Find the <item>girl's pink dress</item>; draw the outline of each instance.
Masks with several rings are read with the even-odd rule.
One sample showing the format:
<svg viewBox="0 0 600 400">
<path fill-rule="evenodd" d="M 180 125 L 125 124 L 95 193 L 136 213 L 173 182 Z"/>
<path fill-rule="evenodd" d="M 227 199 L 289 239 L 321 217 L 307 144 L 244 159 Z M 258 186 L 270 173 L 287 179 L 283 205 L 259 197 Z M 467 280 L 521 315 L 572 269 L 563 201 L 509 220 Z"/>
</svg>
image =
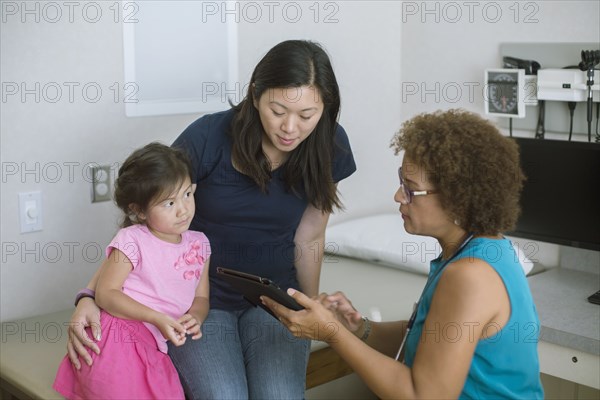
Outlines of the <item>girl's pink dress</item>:
<svg viewBox="0 0 600 400">
<path fill-rule="evenodd" d="M 53 388 L 68 399 L 121 399 L 125 400 L 138 399 L 184 399 L 184 395 L 177 372 L 168 355 L 158 350 L 155 338 L 142 322 L 120 319 L 101 311 L 102 339 L 97 343 L 100 349 L 100 356 L 88 349 L 93 361 L 91 368 L 83 361 L 79 371 L 73 366 L 66 355 L 59 367 Z M 92 337 L 91 330 L 87 327 L 88 337 Z"/>
<path fill-rule="evenodd" d="M 74 368 L 66 356 L 60 365 L 53 388 L 68 399 L 184 399 L 184 395 L 176 369 L 167 354 L 168 345 L 158 328 L 148 323 L 117 318 L 108 313 L 101 311 L 102 338 L 98 344 L 101 351 L 99 355 L 88 349 L 93 361 L 91 368 L 83 362 L 79 371 Z M 157 238 L 143 225 L 134 225 L 120 230 L 107 249 L 107 256 L 116 248 L 129 259 L 133 268 L 123 285 L 123 293 L 142 304 L 177 319 L 188 311 L 193 301 L 205 262 L 211 253 L 209 241 L 201 232 L 187 231 L 183 233 L 181 243 L 167 243 Z M 88 337 L 92 336 L 88 328 Z"/>
</svg>

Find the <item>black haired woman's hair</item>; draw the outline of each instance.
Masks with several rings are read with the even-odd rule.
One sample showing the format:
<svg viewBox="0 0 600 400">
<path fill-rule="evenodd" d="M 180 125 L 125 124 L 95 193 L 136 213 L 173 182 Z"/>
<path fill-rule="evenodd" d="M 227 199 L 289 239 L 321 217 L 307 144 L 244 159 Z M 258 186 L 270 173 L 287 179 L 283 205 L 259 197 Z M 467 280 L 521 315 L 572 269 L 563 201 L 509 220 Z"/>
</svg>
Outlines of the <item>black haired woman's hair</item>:
<svg viewBox="0 0 600 400">
<path fill-rule="evenodd" d="M 192 167 L 187 155 L 182 151 L 157 142 L 153 142 L 135 151 L 127 158 L 119 169 L 119 175 L 115 182 L 114 201 L 123 212 L 124 217 L 120 227 L 126 227 L 138 223 L 145 223 L 137 217 L 138 213 L 147 211 L 149 207 L 179 189 L 186 179 L 191 177 Z"/>
<path fill-rule="evenodd" d="M 328 55 L 318 43 L 301 40 L 289 40 L 278 44 L 269 51 L 257 65 L 252 75 L 246 96 L 242 102 L 234 107 L 236 111 L 230 134 L 232 138 L 232 160 L 237 169 L 250 177 L 265 193 L 271 176 L 271 165 L 262 149 L 262 140 L 265 133 L 257 110 L 254 105 L 268 89 L 312 86 L 316 88 L 324 107 L 323 113 L 313 132 L 295 149 L 291 152 L 283 168 L 283 178 L 288 188 L 296 193 L 303 191 L 311 204 L 325 212 L 332 212 L 334 207 L 342 208 L 332 176 L 332 167 L 336 127 L 340 106 L 340 97 L 338 84 Z"/>
</svg>

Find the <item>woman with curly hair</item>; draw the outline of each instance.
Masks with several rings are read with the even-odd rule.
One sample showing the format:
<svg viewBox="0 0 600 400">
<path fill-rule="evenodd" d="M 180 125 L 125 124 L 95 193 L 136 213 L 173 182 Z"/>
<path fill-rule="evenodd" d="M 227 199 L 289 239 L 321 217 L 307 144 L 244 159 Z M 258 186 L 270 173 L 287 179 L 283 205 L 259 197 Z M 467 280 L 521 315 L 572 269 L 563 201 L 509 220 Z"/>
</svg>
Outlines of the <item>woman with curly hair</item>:
<svg viewBox="0 0 600 400">
<path fill-rule="evenodd" d="M 420 115 L 406 122 L 391 142 L 396 154 L 405 153 L 399 172 L 400 184 L 395 196 L 407 233 L 436 237 L 442 248 L 440 256 L 432 262 L 428 281 L 409 321 L 374 323 L 363 317 L 342 293 L 324 294 L 312 299 L 297 291 L 288 291 L 306 310 L 294 312 L 267 298 L 263 300 L 296 335 L 327 341 L 380 398 L 543 398 L 537 350 L 539 320 L 526 278 L 511 244 L 501 233 L 514 227 L 519 213 L 519 196 L 524 178 L 519 165 L 518 146 L 514 141 L 501 135 L 491 123 L 474 114 L 458 110 Z M 333 326 L 337 334 L 331 335 Z"/>
</svg>

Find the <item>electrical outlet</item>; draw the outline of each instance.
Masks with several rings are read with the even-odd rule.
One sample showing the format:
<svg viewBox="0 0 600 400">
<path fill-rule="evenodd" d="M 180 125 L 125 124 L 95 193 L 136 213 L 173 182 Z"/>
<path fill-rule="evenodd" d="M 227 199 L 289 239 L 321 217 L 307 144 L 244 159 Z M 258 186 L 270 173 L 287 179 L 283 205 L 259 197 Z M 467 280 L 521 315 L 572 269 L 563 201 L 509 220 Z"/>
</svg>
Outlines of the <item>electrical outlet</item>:
<svg viewBox="0 0 600 400">
<path fill-rule="evenodd" d="M 109 201 L 111 200 L 111 191 L 110 166 L 97 166 L 91 167 L 92 185 L 92 203 L 98 202 Z"/>
</svg>

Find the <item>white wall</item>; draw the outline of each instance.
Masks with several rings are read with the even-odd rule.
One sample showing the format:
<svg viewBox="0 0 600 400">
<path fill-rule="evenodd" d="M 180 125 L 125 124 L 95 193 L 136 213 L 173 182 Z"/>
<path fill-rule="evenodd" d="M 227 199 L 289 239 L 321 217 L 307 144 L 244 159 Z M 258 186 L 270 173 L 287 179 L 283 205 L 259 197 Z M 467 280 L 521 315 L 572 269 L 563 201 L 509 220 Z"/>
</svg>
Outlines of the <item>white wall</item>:
<svg viewBox="0 0 600 400">
<path fill-rule="evenodd" d="M 71 18 L 68 7 L 62 7 L 62 18 L 58 19 L 55 8 L 46 8 L 43 2 L 3 2 L 1 49 L 3 93 L 1 126 L 2 186 L 1 201 L 2 262 L 0 281 L 0 320 L 8 320 L 71 307 L 74 293 L 85 285 L 101 261 L 101 251 L 116 231 L 118 212 L 110 202 L 91 204 L 88 163 L 118 165 L 131 150 L 153 140 L 169 143 L 199 115 L 128 118 L 124 114 L 122 25 L 115 22 L 114 2 L 78 3 Z M 367 147 L 383 148 L 390 167 L 395 160 L 386 149 L 387 140 L 399 120 L 398 113 L 378 113 L 390 103 L 399 110 L 399 97 L 387 96 L 399 83 L 400 27 L 393 16 L 382 12 L 382 7 L 399 11 L 399 6 L 384 2 L 367 7 L 364 3 L 342 3 L 332 9 L 320 4 L 317 22 L 313 3 L 294 3 L 300 6 L 302 17 L 294 24 L 295 14 L 282 15 L 283 2 L 270 19 L 264 6 L 262 21 L 253 24 L 241 12 L 239 35 L 241 85 L 245 84 L 255 64 L 273 44 L 285 39 L 308 38 L 322 42 L 331 53 L 343 95 L 342 122 L 350 133 L 361 170 L 355 182 L 368 182 L 366 172 L 378 166 L 369 166 Z M 18 192 L 41 190 L 43 199 L 43 231 L 20 234 L 18 214 Z M 377 184 L 370 199 L 362 202 L 346 200 L 351 210 L 365 213 L 389 203 L 389 185 Z M 374 88 L 365 94 L 365 84 L 360 83 L 373 67 L 372 62 L 381 65 L 369 84 Z M 32 93 L 11 95 L 15 83 L 20 91 L 22 82 Z M 373 39 L 394 51 L 382 51 L 372 46 Z M 102 17 L 92 24 L 96 5 L 101 7 Z M 366 120 L 363 115 L 379 115 L 376 125 Z M 115 82 L 121 89 L 121 98 L 114 100 Z M 102 93 L 97 102 L 94 87 L 101 87 Z M 62 97 L 57 98 L 56 87 L 63 89 Z M 82 94 L 82 88 L 87 84 L 91 91 Z M 40 83 L 36 100 L 36 82 Z M 75 88 L 70 99 L 69 87 Z M 323 23 L 327 15 L 331 22 Z M 230 14 L 224 18 L 236 18 Z"/>
<path fill-rule="evenodd" d="M 401 114 L 404 120 L 420 112 L 459 107 L 483 114 L 483 71 L 487 68 L 500 68 L 502 64 L 499 48 L 500 43 L 559 42 L 591 42 L 600 43 L 600 1 L 489 1 L 484 2 L 405 2 L 403 18 L 406 22 L 402 24 L 402 80 L 405 87 L 414 83 L 428 90 L 434 89 L 438 83 L 441 90 L 428 94 L 422 90 L 416 94 L 405 93 Z M 470 97 L 468 87 L 474 82 L 478 83 L 474 96 Z M 438 12 L 430 13 L 426 10 L 435 10 L 437 5 Z M 463 93 L 454 90 L 455 86 L 461 88 Z M 462 17 L 457 18 L 457 9 Z M 576 64 L 581 60 L 572 60 Z"/>
<path fill-rule="evenodd" d="M 96 23 L 87 22 L 81 15 L 82 2 L 70 23 L 66 7 L 62 19 L 55 23 L 46 21 L 55 19 L 54 14 L 42 14 L 41 2 L 27 2 L 28 10 L 40 9 L 37 23 L 35 14 L 8 15 L 5 10 L 13 2 L 2 2 L 1 75 L 3 90 L 1 128 L 2 183 L 1 204 L 2 264 L 0 272 L 0 316 L 2 320 L 45 313 L 70 306 L 74 292 L 90 278 L 103 255 L 98 253 L 114 233 L 117 221 L 115 209 L 110 202 L 91 204 L 88 163 L 116 165 L 135 147 L 152 140 L 169 141 L 194 118 L 190 116 L 133 119 L 125 118 L 122 98 L 115 102 L 110 87 L 116 82 L 123 87 L 122 27 L 113 20 L 107 3 L 102 3 L 103 17 Z M 18 192 L 41 190 L 43 205 L 43 231 L 21 235 L 18 216 Z M 18 85 L 20 93 L 9 96 L 8 87 L 14 83 Z M 94 90 L 82 91 L 85 85 L 92 89 L 99 87 L 103 93 L 98 97 Z M 32 91 L 22 98 L 21 88 Z M 62 89 L 60 97 L 55 87 Z M 19 7 L 26 3 L 14 3 Z M 69 86 L 74 89 L 71 96 Z"/>
<path fill-rule="evenodd" d="M 330 2 L 337 7 L 326 7 L 327 2 L 320 4 L 320 22 L 327 16 L 338 21 L 329 23 L 314 23 L 313 2 L 296 2 L 301 5 L 306 17 L 302 24 L 291 24 L 280 18 L 271 23 L 266 22 L 258 24 L 243 23 L 240 27 L 241 77 L 247 81 L 255 64 L 262 55 L 263 50 L 287 38 L 297 38 L 314 40 L 323 44 L 331 57 L 342 95 L 340 122 L 348 132 L 359 170 L 349 179 L 339 184 L 347 211 L 332 215 L 332 222 L 340 221 L 353 216 L 360 216 L 383 210 L 395 210 L 393 199 L 393 183 L 397 176 L 394 166 L 399 162 L 388 147 L 390 140 L 400 123 L 401 98 L 399 93 L 400 79 L 401 26 L 398 22 L 401 11 L 401 2 L 379 1 L 347 1 L 343 2 Z"/>
<path fill-rule="evenodd" d="M 118 165 L 132 149 L 156 139 L 169 144 L 197 115 L 126 118 L 122 97 L 114 100 L 115 83 L 123 90 L 122 26 L 114 20 L 114 2 L 76 2 L 71 22 L 67 6 L 59 22 L 50 22 L 57 17 L 40 2 L 27 2 L 30 14 L 6 6 L 22 8 L 25 3 L 2 1 L 1 78 L 3 85 L 0 122 L 2 175 L 1 212 L 2 265 L 0 271 L 0 321 L 40 314 L 70 307 L 75 292 L 87 282 L 100 262 L 99 254 L 116 229 L 118 212 L 111 203 L 90 203 L 87 163 Z M 597 41 L 599 36 L 599 10 L 597 1 L 555 1 L 521 2 L 521 14 L 516 24 L 508 7 L 514 2 L 498 2 L 504 15 L 496 24 L 482 18 L 481 9 L 488 3 L 478 3 L 470 23 L 467 9 L 463 8 L 463 18 L 454 24 L 444 21 L 454 15 L 444 13 L 444 2 L 427 2 L 429 7 L 439 7 L 440 22 L 435 22 L 435 15 L 421 15 L 421 2 L 318 2 L 319 16 L 315 23 L 315 2 L 296 2 L 303 14 L 297 23 L 283 17 L 281 11 L 287 3 L 281 1 L 270 22 L 264 2 L 257 2 L 265 14 L 259 22 L 253 22 L 241 15 L 239 29 L 240 57 L 240 82 L 245 84 L 255 63 L 274 44 L 284 39 L 305 38 L 320 41 L 330 53 L 342 92 L 341 122 L 349 133 L 359 170 L 354 176 L 340 184 L 347 211 L 332 217 L 333 222 L 381 211 L 396 210 L 392 197 L 395 189 L 397 160 L 388 148 L 389 140 L 402 121 L 419 112 L 459 106 L 480 112 L 483 108 L 481 96 L 472 101 L 466 95 L 453 103 L 427 96 L 424 103 L 419 95 L 403 98 L 402 81 L 429 84 L 455 82 L 481 82 L 483 69 L 499 63 L 498 46 L 501 42 L 563 41 L 568 42 Z M 18 216 L 18 193 L 41 189 L 43 194 L 44 230 L 20 235 Z M 538 23 L 527 24 L 523 21 L 525 3 L 536 4 Z M 14 83 L 34 92 L 24 95 L 8 95 L 6 89 Z M 102 15 L 98 22 L 92 23 L 94 8 L 89 5 L 101 5 Z M 100 87 L 103 93 L 95 103 L 93 87 Z M 40 82 L 39 103 L 35 97 L 35 82 Z M 62 96 L 57 99 L 55 86 L 63 88 Z M 84 95 L 81 90 L 86 83 L 92 89 Z M 73 98 L 69 98 L 69 86 L 74 87 Z M 328 14 L 335 22 L 323 23 Z"/>
</svg>

